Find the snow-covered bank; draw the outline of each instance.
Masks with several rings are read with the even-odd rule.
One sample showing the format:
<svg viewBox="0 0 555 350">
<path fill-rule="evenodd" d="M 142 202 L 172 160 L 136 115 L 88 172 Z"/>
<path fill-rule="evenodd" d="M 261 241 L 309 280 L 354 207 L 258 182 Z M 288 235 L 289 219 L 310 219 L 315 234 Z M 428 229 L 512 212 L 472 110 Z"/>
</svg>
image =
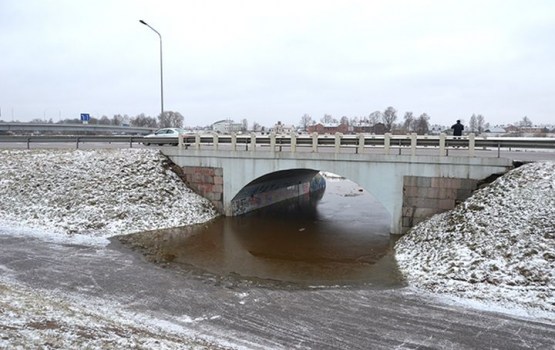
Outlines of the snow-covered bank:
<svg viewBox="0 0 555 350">
<path fill-rule="evenodd" d="M 182 182 L 167 166 L 167 162 L 157 150 L 125 149 L 106 150 L 0 150 L 0 226 L 15 226 L 30 227 L 63 234 L 78 234 L 90 236 L 103 237 L 155 229 L 183 226 L 207 221 L 215 217 L 216 213 L 209 202 L 191 191 Z"/>
<path fill-rule="evenodd" d="M 525 165 L 501 177 L 489 186 L 478 191 L 470 198 L 451 211 L 440 214 L 416 226 L 396 243 L 396 256 L 401 269 L 411 285 L 440 294 L 482 301 L 501 303 L 509 306 L 536 308 L 549 313 L 555 318 L 555 252 L 555 162 L 545 162 Z"/>
</svg>

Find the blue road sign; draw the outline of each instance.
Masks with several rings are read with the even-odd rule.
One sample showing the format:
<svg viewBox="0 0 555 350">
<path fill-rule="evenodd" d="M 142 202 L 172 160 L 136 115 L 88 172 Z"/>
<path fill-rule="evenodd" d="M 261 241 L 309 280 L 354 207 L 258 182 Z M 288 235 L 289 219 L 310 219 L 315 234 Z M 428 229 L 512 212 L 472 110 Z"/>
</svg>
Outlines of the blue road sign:
<svg viewBox="0 0 555 350">
<path fill-rule="evenodd" d="M 86 113 L 82 113 L 80 114 L 81 120 L 82 121 L 90 121 L 90 114 Z"/>
</svg>

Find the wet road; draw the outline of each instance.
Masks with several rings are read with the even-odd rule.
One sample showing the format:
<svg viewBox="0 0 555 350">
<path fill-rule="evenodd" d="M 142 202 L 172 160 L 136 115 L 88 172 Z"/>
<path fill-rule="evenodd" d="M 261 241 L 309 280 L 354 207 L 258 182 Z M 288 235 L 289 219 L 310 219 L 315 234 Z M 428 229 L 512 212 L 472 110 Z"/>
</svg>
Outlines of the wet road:
<svg viewBox="0 0 555 350">
<path fill-rule="evenodd" d="M 154 317 L 187 327 L 197 334 L 247 348 L 320 349 L 414 349 L 418 348 L 461 349 L 493 348 L 498 349 L 551 349 L 555 347 L 555 325 L 516 318 L 505 315 L 443 304 L 432 298 L 413 293 L 410 289 L 377 289 L 363 286 L 310 288 L 260 286 L 255 283 L 172 269 L 147 262 L 143 256 L 132 252 L 116 242 L 105 248 L 62 244 L 0 234 L 0 266 L 3 276 L 12 278 L 37 290 L 50 290 L 64 296 L 94 303 L 104 299 L 119 303 L 123 309 L 141 315 Z"/>
</svg>

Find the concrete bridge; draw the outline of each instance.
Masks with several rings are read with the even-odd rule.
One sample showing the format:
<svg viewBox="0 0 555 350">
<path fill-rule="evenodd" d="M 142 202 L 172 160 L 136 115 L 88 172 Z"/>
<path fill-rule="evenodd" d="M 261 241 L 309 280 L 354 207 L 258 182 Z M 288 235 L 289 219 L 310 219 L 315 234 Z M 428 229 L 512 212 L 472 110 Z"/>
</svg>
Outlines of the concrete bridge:
<svg viewBox="0 0 555 350">
<path fill-rule="evenodd" d="M 225 150 L 215 144 L 210 150 L 192 147 L 185 148 L 181 140 L 180 147 L 163 147 L 162 152 L 178 165 L 183 179 L 196 191 L 210 200 L 224 215 L 233 216 L 246 212 L 241 203 L 254 191 L 263 191 L 269 188 L 269 184 L 301 193 L 300 185 L 320 171 L 325 171 L 341 175 L 355 182 L 379 200 L 391 215 L 390 232 L 394 234 L 402 233 L 415 224 L 436 213 L 452 209 L 458 202 L 467 198 L 477 187 L 480 181 L 494 174 L 501 174 L 512 168 L 513 163 L 510 159 L 495 157 L 429 155 L 402 155 L 380 154 L 358 147 L 356 153 L 341 152 L 338 148 L 328 152 L 312 148 L 304 152 L 292 147 L 285 151 L 273 144 L 265 149 L 239 150 L 234 146 Z"/>
</svg>

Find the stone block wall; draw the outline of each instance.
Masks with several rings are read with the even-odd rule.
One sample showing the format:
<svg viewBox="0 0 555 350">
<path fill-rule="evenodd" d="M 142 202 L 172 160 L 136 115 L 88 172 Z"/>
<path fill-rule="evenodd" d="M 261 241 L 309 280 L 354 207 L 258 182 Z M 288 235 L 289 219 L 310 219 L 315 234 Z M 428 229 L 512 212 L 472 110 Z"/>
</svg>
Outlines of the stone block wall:
<svg viewBox="0 0 555 350">
<path fill-rule="evenodd" d="M 457 178 L 433 177 L 404 176 L 403 193 L 402 224 L 402 232 L 405 233 L 413 226 L 436 214 L 452 209 L 459 203 L 470 197 L 472 193 L 478 186 L 478 180 Z"/>
<path fill-rule="evenodd" d="M 179 167 L 178 174 L 188 186 L 190 188 L 198 194 L 209 200 L 220 213 L 224 214 L 223 197 L 223 168 L 186 166 L 184 167 Z"/>
</svg>

